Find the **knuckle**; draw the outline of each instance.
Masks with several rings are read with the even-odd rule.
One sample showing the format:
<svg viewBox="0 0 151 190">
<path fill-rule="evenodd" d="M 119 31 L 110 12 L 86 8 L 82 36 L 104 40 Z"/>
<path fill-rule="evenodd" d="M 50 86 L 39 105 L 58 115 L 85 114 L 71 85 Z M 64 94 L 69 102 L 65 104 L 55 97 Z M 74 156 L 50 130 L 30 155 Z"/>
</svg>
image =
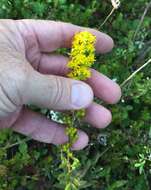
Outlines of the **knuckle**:
<svg viewBox="0 0 151 190">
<path fill-rule="evenodd" d="M 52 93 L 53 95 L 51 101 L 52 99 L 52 106 L 56 108 L 57 109 L 64 109 L 67 104 L 68 106 L 70 99 L 70 84 L 67 79 L 65 79 L 61 77 L 55 77 L 53 81 L 54 81 L 54 87 L 51 89 L 53 89 L 53 93 Z"/>
<path fill-rule="evenodd" d="M 54 79 L 55 85 L 54 83 L 55 89 L 54 87 L 54 92 L 52 100 L 54 106 L 57 106 L 60 102 L 62 98 L 63 90 L 63 86 L 61 78 L 60 80 L 59 77 L 55 77 Z"/>
</svg>

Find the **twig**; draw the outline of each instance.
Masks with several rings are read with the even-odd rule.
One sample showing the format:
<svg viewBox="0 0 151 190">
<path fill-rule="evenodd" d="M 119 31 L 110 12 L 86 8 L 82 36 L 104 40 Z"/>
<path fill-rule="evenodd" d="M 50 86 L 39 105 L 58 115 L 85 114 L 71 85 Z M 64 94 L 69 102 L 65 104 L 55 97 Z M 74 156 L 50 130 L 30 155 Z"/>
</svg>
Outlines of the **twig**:
<svg viewBox="0 0 151 190">
<path fill-rule="evenodd" d="M 146 56 L 151 50 L 151 40 L 150 40 L 146 42 L 143 48 L 144 49 L 141 49 L 138 53 L 139 56 L 138 57 L 134 62 L 134 64 L 136 64 L 140 63 L 140 61 L 144 60 L 144 59 Z"/>
<path fill-rule="evenodd" d="M 133 40 L 135 40 L 137 34 L 141 26 L 148 11 L 151 6 L 151 0 L 146 6 L 146 7 L 141 18 L 139 23 L 135 31 L 134 35 Z"/>
<path fill-rule="evenodd" d="M 101 25 L 100 27 L 102 27 L 108 20 L 113 13 L 115 9 L 116 8 L 112 8 L 111 12 L 109 14 L 105 19 Z"/>
<path fill-rule="evenodd" d="M 101 154 L 97 153 L 96 157 L 93 163 L 94 164 L 96 164 L 99 159 L 112 147 L 107 147 Z M 80 175 L 80 177 L 84 177 L 87 172 L 92 166 L 89 162 L 88 164 L 85 168 Z"/>
<path fill-rule="evenodd" d="M 32 139 L 27 138 L 23 139 L 23 140 L 10 145 L 3 147 L 4 150 L 5 148 L 5 150 L 13 147 L 21 144 L 21 143 L 30 141 Z"/>
<path fill-rule="evenodd" d="M 112 147 L 108 147 L 99 155 L 99 159 L 100 158 Z"/>
<path fill-rule="evenodd" d="M 140 71 L 144 68 L 150 63 L 151 63 L 151 59 L 150 59 L 139 68 L 134 72 L 125 80 L 124 80 L 120 86 L 122 87 L 130 80 Z"/>
<path fill-rule="evenodd" d="M 111 0 L 111 3 L 113 7 L 111 11 L 107 17 L 106 17 L 104 21 L 101 25 L 100 27 L 102 27 L 107 21 L 116 9 L 118 9 L 121 3 L 120 0 Z"/>
</svg>

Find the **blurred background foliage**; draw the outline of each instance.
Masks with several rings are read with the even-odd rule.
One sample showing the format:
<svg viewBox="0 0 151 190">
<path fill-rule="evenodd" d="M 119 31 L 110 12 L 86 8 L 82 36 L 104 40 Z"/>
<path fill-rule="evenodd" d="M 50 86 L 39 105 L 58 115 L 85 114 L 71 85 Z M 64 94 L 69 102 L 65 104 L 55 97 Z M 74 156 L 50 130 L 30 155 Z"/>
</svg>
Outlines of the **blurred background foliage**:
<svg viewBox="0 0 151 190">
<path fill-rule="evenodd" d="M 81 127 L 90 135 L 90 142 L 87 148 L 77 153 L 82 165 L 79 174 L 84 179 L 81 183 L 81 189 L 92 190 L 151 190 L 151 78 L 151 66 L 148 65 L 123 87 L 123 95 L 120 102 L 116 105 L 110 106 L 106 105 L 112 111 L 113 117 L 113 122 L 108 128 L 103 130 L 93 129 L 84 123 Z M 20 18 L 50 19 L 71 22 L 75 24 L 92 27 L 107 33 L 112 36 L 115 42 L 115 47 L 112 52 L 106 55 L 97 55 L 97 61 L 94 67 L 99 71 L 121 84 L 127 77 L 142 65 L 151 57 L 151 6 L 149 7 L 150 0 L 122 0 L 120 8 L 116 10 L 105 25 L 101 28 L 101 24 L 112 9 L 111 0 L 36 0 L 38 1 L 30 0 L 0 0 L 0 18 L 22 19 Z M 36 142 L 17 134 L 13 133 L 10 130 L 0 131 L 0 190 L 49 190 L 47 189 L 56 190 L 62 189 L 58 182 L 57 177 L 60 172 L 58 168 L 60 158 L 57 152 L 57 148 L 54 146 Z M 40 111 L 46 114 L 45 110 L 36 109 L 36 111 Z M 146 15 L 142 17 L 146 9 Z"/>
</svg>

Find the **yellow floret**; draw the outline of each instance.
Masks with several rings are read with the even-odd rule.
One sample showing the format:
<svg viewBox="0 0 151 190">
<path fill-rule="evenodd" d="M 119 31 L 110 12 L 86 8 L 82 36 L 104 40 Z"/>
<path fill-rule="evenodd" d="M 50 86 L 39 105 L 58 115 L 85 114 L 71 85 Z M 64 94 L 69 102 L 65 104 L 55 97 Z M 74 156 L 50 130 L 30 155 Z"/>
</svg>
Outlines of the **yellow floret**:
<svg viewBox="0 0 151 190">
<path fill-rule="evenodd" d="M 75 34 L 73 41 L 72 48 L 70 55 L 70 59 L 71 58 L 68 64 L 68 68 L 72 69 L 68 75 L 68 77 L 80 80 L 84 80 L 90 77 L 91 75 L 91 73 L 89 69 L 91 67 L 95 60 L 95 48 L 94 46 L 96 41 L 96 37 L 89 32 L 85 31 Z"/>
</svg>

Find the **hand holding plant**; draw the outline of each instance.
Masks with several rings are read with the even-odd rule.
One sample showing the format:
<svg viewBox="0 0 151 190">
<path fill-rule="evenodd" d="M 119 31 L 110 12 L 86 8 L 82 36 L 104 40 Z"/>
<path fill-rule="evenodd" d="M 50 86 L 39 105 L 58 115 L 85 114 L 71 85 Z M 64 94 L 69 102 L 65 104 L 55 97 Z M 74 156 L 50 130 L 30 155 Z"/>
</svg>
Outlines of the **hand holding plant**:
<svg viewBox="0 0 151 190">
<path fill-rule="evenodd" d="M 5 31 L 0 33 L 0 50 L 1 61 L 0 68 L 1 74 L 0 83 L 1 87 L 0 110 L 0 127 L 2 128 L 11 127 L 18 132 L 36 140 L 48 143 L 59 144 L 65 143 L 68 139 L 66 135 L 64 126 L 58 124 L 45 118 L 45 117 L 24 107 L 25 104 L 33 104 L 40 107 L 56 110 L 66 110 L 86 108 L 86 113 L 85 120 L 95 126 L 100 128 L 108 125 L 111 120 L 111 115 L 109 111 L 102 106 L 92 103 L 93 97 L 93 93 L 98 97 L 110 103 L 114 103 L 118 101 L 121 94 L 119 86 L 114 82 L 93 69 L 92 76 L 87 82 L 87 83 L 64 77 L 68 71 L 67 67 L 68 57 L 67 57 L 53 53 L 48 55 L 48 52 L 53 52 L 59 48 L 65 47 L 70 48 L 74 34 L 81 31 L 86 30 L 85 28 L 65 23 L 49 21 L 23 20 L 16 21 L 10 20 L 1 20 L 0 25 L 0 30 Z M 112 49 L 113 45 L 112 39 L 107 35 L 92 29 L 87 29 L 96 36 L 96 48 L 99 53 L 105 53 Z M 88 142 L 88 136 L 83 132 L 79 130 L 77 142 L 73 145 L 75 149 L 80 149 L 86 146 Z"/>
</svg>

